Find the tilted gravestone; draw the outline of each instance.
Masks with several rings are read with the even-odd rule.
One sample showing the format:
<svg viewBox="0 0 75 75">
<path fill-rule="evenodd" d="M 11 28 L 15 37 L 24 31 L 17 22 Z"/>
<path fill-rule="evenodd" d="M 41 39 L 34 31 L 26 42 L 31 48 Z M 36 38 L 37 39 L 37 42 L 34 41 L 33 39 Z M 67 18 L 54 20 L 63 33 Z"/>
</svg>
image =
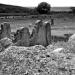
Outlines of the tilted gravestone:
<svg viewBox="0 0 75 75">
<path fill-rule="evenodd" d="M 24 46 L 28 47 L 30 43 L 29 41 L 30 37 L 29 29 L 25 27 L 23 28 L 20 30 L 19 30 L 17 35 L 16 36 L 17 41 L 15 45 L 20 46 Z"/>
<path fill-rule="evenodd" d="M 10 24 L 6 22 L 5 22 L 1 24 L 1 38 L 2 38 L 6 37 L 11 38 L 11 31 Z"/>
</svg>

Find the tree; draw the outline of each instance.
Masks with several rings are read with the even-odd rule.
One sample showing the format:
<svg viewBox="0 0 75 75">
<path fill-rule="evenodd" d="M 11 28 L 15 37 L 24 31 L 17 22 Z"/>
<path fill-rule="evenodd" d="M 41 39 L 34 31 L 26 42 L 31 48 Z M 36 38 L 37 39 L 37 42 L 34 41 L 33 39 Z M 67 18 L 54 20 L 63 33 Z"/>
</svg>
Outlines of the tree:
<svg viewBox="0 0 75 75">
<path fill-rule="evenodd" d="M 71 7 L 72 12 L 75 13 L 75 7 Z"/>
<path fill-rule="evenodd" d="M 49 4 L 46 2 L 40 2 L 42 3 L 38 4 L 37 11 L 41 14 L 48 14 L 50 11 L 50 6 L 51 8 L 50 4 Z"/>
</svg>

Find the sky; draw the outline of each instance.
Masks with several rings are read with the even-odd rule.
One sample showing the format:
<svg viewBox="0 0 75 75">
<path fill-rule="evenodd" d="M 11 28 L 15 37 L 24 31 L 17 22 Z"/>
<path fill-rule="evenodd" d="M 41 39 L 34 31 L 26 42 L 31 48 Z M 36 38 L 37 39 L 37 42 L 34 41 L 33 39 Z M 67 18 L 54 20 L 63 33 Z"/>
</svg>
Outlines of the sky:
<svg viewBox="0 0 75 75">
<path fill-rule="evenodd" d="M 67 6 L 65 7 L 75 6 L 75 0 L 0 0 L 0 3 L 7 4 L 20 6 L 27 7 L 34 7 L 38 6 L 38 4 L 42 2 L 46 2 L 50 4 L 52 8 L 53 7 L 63 7 Z"/>
</svg>

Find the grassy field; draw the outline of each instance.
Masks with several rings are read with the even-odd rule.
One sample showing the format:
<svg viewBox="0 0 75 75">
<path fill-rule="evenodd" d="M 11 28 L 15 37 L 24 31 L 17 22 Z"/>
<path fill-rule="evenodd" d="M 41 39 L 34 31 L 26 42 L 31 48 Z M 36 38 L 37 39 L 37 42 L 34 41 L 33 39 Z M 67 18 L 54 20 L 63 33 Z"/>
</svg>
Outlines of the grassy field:
<svg viewBox="0 0 75 75">
<path fill-rule="evenodd" d="M 52 35 L 60 35 L 58 36 L 68 33 L 75 33 L 75 15 L 74 14 L 70 14 L 64 13 L 66 14 L 58 13 L 60 14 L 51 15 L 54 19 L 54 26 L 50 27 L 52 28 Z M 11 26 L 12 31 L 16 31 L 19 27 L 27 27 L 31 24 L 34 25 L 36 20 L 39 18 L 35 17 L 37 18 L 33 18 L 32 16 L 30 17 L 15 17 L 13 20 L 12 18 L 8 19 L 0 19 L 0 24 L 4 22 L 9 22 Z M 45 17 L 44 19 L 43 17 L 43 21 L 46 21 L 51 19 L 49 17 Z M 33 29 L 30 29 L 30 33 L 31 31 Z M 47 16 L 47 15 L 46 14 L 46 16 Z"/>
</svg>

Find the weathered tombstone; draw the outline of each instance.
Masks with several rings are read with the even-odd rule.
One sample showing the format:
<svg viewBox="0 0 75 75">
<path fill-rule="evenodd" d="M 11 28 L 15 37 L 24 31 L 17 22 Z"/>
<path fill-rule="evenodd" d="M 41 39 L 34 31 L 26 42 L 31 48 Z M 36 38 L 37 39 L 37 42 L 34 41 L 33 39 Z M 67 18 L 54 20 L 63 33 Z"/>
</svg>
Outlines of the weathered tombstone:
<svg viewBox="0 0 75 75">
<path fill-rule="evenodd" d="M 42 21 L 41 20 L 37 20 L 35 23 L 34 29 L 32 31 L 30 42 L 30 44 L 31 46 L 36 45 L 37 36 L 38 36 L 39 27 L 42 26 Z"/>
<path fill-rule="evenodd" d="M 2 38 L 6 37 L 11 38 L 11 31 L 10 24 L 5 22 L 1 24 L 1 38 Z"/>
<path fill-rule="evenodd" d="M 47 43 L 48 45 L 51 44 L 51 26 L 49 22 L 47 22 L 49 21 L 45 22 L 46 33 Z"/>
<path fill-rule="evenodd" d="M 47 46 L 47 36 L 46 31 L 47 33 L 46 27 L 41 20 L 38 20 L 36 23 L 35 28 L 34 28 L 32 33 L 31 40 L 32 45 L 40 45 Z"/>
<path fill-rule="evenodd" d="M 18 32 L 16 36 L 17 41 L 16 45 L 20 46 L 24 46 L 28 47 L 30 43 L 29 41 L 30 37 L 29 29 L 25 27 L 20 30 Z"/>
</svg>

